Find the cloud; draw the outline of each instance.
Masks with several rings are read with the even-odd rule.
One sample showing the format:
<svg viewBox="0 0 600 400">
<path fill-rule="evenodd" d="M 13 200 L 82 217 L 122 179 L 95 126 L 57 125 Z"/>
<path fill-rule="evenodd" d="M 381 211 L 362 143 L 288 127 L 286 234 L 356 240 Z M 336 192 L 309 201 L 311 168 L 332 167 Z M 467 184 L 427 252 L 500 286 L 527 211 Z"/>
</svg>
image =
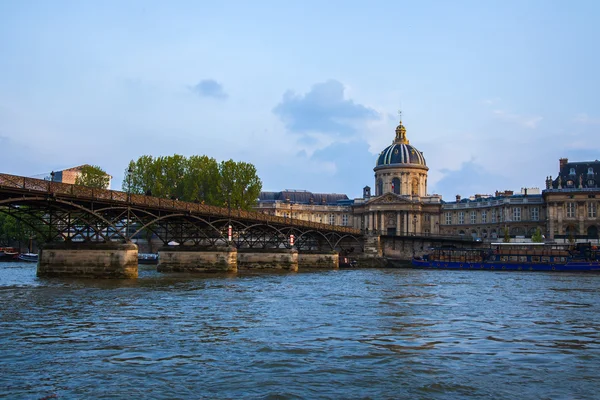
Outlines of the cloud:
<svg viewBox="0 0 600 400">
<path fill-rule="evenodd" d="M 213 79 L 206 79 L 199 82 L 198 84 L 191 88 L 192 91 L 202 97 L 210 97 L 223 100 L 228 98 L 228 94 L 224 91 L 223 87 L 220 83 Z"/>
<path fill-rule="evenodd" d="M 527 128 L 533 129 L 537 128 L 538 124 L 542 121 L 543 117 L 539 116 L 527 116 L 525 115 L 506 112 L 505 110 L 492 110 L 493 114 L 497 117 L 504 120 L 515 123 Z"/>
<path fill-rule="evenodd" d="M 450 193 L 462 195 L 464 197 L 474 194 L 493 194 L 494 190 L 513 189 L 514 184 L 510 179 L 505 176 L 487 171 L 484 166 L 479 164 L 473 159 L 462 163 L 459 169 L 455 170 L 442 169 L 441 171 L 445 176 L 429 189 L 432 192 L 443 194 L 446 201 L 453 201 L 455 197 L 447 197 Z"/>
<path fill-rule="evenodd" d="M 594 118 L 585 113 L 580 113 L 574 118 L 574 122 L 585 125 L 600 125 L 600 118 Z"/>
<path fill-rule="evenodd" d="M 310 91 L 303 95 L 288 91 L 284 94 L 281 102 L 273 109 L 273 113 L 281 119 L 289 131 L 298 133 L 319 132 L 337 135 L 338 134 L 352 135 L 357 131 L 356 123 L 379 119 L 380 115 L 376 110 L 356 103 L 351 99 L 346 99 L 344 95 L 345 89 L 343 84 L 335 80 L 329 80 L 325 82 L 314 84 Z"/>
</svg>

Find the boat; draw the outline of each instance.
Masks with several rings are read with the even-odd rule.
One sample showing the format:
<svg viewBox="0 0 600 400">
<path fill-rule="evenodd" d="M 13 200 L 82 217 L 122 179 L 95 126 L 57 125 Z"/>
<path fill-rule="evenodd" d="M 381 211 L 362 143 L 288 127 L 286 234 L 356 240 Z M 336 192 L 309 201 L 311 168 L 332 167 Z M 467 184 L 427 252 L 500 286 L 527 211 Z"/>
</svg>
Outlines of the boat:
<svg viewBox="0 0 600 400">
<path fill-rule="evenodd" d="M 19 252 L 14 248 L 10 247 L 4 247 L 0 248 L 0 262 L 11 261 L 18 259 Z"/>
<path fill-rule="evenodd" d="M 525 271 L 592 272 L 600 272 L 600 252 L 597 247 L 589 243 L 578 243 L 574 245 L 568 245 L 537 243 L 492 243 L 489 248 L 462 248 L 442 247 L 432 248 L 429 253 L 422 257 L 414 257 L 411 264 L 414 268 L 437 269 Z"/>
<path fill-rule="evenodd" d="M 152 253 L 138 253 L 138 264 L 157 264 L 158 262 L 158 254 Z"/>
<path fill-rule="evenodd" d="M 23 253 L 18 256 L 18 258 L 19 260 L 29 262 L 37 262 L 38 260 L 38 254 L 34 253 Z"/>
</svg>

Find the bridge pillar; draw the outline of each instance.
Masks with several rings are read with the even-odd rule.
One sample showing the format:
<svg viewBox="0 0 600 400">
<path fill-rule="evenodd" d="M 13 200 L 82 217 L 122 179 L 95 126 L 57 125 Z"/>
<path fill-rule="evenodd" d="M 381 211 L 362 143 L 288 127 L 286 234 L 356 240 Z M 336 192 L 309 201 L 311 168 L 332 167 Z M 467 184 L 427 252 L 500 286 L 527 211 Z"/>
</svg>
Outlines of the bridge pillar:
<svg viewBox="0 0 600 400">
<path fill-rule="evenodd" d="M 157 271 L 162 272 L 237 272 L 237 249 L 233 246 L 213 246 L 209 247 L 187 246 L 167 246 L 159 249 L 158 254 L 158 262 Z"/>
<path fill-rule="evenodd" d="M 294 271 L 294 272 L 298 270 L 298 251 L 294 249 L 238 249 L 238 269 L 272 269 Z"/>
<path fill-rule="evenodd" d="M 298 254 L 298 267 L 300 270 L 309 269 L 339 269 L 339 254 L 334 251 L 327 252 L 307 251 L 299 251 Z"/>
<path fill-rule="evenodd" d="M 50 243 L 43 246 L 40 250 L 37 269 L 37 276 L 42 277 L 104 278 L 112 278 L 129 279 L 138 277 L 138 249 L 136 245 L 131 243 L 119 243 L 67 242 Z"/>
</svg>

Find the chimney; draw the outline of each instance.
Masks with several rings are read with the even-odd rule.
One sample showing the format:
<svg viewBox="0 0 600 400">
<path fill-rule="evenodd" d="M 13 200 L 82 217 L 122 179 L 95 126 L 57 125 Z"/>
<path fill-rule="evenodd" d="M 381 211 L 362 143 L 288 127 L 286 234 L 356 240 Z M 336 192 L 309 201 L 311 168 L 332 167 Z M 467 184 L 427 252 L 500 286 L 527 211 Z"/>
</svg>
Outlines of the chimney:
<svg viewBox="0 0 600 400">
<path fill-rule="evenodd" d="M 559 161 L 559 171 L 562 171 L 563 167 L 568 163 L 568 158 L 560 158 Z"/>
<path fill-rule="evenodd" d="M 459 202 L 461 200 L 461 196 L 460 195 L 456 195 L 456 202 Z"/>
</svg>

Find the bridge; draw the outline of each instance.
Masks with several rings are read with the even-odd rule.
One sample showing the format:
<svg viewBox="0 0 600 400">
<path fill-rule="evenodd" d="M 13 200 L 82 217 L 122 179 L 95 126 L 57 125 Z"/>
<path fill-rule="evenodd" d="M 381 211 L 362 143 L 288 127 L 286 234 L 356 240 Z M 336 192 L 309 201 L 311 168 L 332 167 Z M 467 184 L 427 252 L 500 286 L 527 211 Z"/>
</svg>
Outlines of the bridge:
<svg viewBox="0 0 600 400">
<path fill-rule="evenodd" d="M 130 245 L 121 248 L 131 250 L 132 239 L 158 238 L 167 249 L 188 250 L 226 249 L 250 253 L 254 250 L 274 254 L 292 250 L 303 253 L 363 252 L 363 242 L 360 230 L 349 227 L 336 226 L 269 215 L 261 213 L 162 198 L 104 189 L 93 188 L 7 174 L 0 174 L 0 211 L 15 217 L 35 231 L 37 240 L 55 252 L 61 249 L 101 249 L 100 244 L 117 244 Z M 175 243 L 179 246 L 168 246 Z"/>
</svg>

